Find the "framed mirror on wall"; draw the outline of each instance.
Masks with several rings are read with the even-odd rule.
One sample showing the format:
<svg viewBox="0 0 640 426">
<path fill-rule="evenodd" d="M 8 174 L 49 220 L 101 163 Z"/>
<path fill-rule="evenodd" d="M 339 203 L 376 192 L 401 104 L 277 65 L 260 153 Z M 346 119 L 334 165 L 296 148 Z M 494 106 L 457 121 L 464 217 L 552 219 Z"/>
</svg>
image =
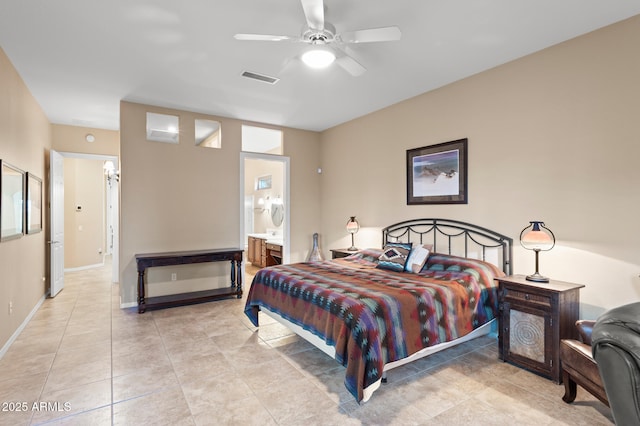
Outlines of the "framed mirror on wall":
<svg viewBox="0 0 640 426">
<path fill-rule="evenodd" d="M 24 219 L 25 173 L 17 167 L 11 165 L 5 161 L 0 160 L 0 194 L 1 198 L 0 203 L 0 242 L 22 237 L 24 233 Z"/>
</svg>

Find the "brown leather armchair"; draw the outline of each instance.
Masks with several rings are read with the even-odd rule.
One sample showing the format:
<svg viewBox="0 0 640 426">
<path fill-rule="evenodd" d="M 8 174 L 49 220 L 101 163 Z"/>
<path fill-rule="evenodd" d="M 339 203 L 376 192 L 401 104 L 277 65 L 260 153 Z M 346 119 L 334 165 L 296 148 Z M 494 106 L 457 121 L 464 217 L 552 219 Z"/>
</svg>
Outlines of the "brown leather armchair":
<svg viewBox="0 0 640 426">
<path fill-rule="evenodd" d="M 592 331 L 596 321 L 590 320 L 580 320 L 575 323 L 581 340 L 565 339 L 561 340 L 560 349 L 560 359 L 565 393 L 562 399 L 567 403 L 571 403 L 576 399 L 577 385 L 581 386 L 609 407 L 609 404 L 603 383 L 595 360 L 592 355 L 591 341 Z"/>
</svg>

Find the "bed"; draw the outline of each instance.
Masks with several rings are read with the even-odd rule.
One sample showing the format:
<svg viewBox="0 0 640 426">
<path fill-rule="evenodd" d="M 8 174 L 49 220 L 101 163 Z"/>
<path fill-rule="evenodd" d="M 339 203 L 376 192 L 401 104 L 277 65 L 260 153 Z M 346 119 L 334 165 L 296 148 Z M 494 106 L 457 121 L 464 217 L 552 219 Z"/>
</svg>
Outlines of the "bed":
<svg viewBox="0 0 640 426">
<path fill-rule="evenodd" d="M 315 262 L 305 262 L 264 268 L 256 273 L 247 297 L 245 312 L 254 325 L 259 326 L 258 311 L 274 318 L 334 358 L 345 367 L 345 386 L 358 402 L 366 402 L 383 381 L 386 371 L 449 347 L 489 333 L 494 326 L 497 317 L 498 301 L 497 287 L 494 278 L 512 273 L 512 239 L 489 229 L 459 221 L 443 219 L 417 219 L 390 225 L 382 230 L 382 249 L 364 249 L 344 258 Z"/>
</svg>

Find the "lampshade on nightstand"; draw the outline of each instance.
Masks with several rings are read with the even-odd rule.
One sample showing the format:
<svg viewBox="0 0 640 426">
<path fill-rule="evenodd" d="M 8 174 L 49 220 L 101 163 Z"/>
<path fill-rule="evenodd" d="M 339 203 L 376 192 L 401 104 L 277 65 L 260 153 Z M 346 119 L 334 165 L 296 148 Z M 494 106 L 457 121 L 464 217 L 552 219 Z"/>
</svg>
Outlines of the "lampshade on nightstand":
<svg viewBox="0 0 640 426">
<path fill-rule="evenodd" d="M 531 275 L 526 276 L 526 280 L 537 282 L 549 282 L 549 278 L 542 276 L 539 272 L 539 251 L 550 251 L 555 246 L 555 237 L 551 230 L 547 228 L 543 222 L 539 221 L 531 221 L 529 225 L 523 229 L 520 235 L 520 244 L 526 249 L 535 251 L 535 273 Z"/>
<path fill-rule="evenodd" d="M 347 250 L 351 251 L 355 251 L 359 250 L 355 247 L 354 240 L 354 234 L 358 232 L 360 228 L 359 224 L 355 217 L 356 216 L 351 216 L 349 220 L 346 225 L 346 228 L 347 232 L 351 234 L 352 244 Z"/>
</svg>

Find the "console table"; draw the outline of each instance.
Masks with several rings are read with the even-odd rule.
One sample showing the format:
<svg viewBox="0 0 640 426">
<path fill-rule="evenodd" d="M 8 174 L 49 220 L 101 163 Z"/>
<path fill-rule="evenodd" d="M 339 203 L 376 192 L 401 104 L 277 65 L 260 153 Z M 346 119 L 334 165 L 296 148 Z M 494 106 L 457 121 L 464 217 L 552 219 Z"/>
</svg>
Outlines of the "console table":
<svg viewBox="0 0 640 426">
<path fill-rule="evenodd" d="M 135 254 L 138 274 L 138 313 L 144 313 L 146 309 L 156 309 L 205 302 L 231 296 L 242 297 L 242 276 L 241 267 L 243 250 L 238 248 L 219 249 L 184 251 L 159 253 Z M 231 283 L 230 287 L 154 297 L 145 298 L 145 272 L 147 268 L 154 267 L 212 262 L 231 261 Z"/>
</svg>

